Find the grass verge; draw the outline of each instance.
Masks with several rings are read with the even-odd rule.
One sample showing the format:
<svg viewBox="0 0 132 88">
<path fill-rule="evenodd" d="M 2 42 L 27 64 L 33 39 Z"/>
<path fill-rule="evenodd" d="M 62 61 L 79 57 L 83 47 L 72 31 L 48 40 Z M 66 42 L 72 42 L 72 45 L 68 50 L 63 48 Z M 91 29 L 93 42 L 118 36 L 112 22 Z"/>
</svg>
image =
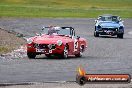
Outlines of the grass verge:
<svg viewBox="0 0 132 88">
<path fill-rule="evenodd" d="M 37 18 L 44 17 L 53 17 L 53 18 L 57 17 L 61 17 L 68 18 L 66 17 L 85 18 L 93 18 L 99 16 L 97 15 L 106 14 L 110 14 L 119 15 L 124 18 L 132 18 L 132 0 L 2 0 L 4 1 L 0 1 L 0 17 L 6 16 L 7 17 L 39 17 Z"/>
</svg>

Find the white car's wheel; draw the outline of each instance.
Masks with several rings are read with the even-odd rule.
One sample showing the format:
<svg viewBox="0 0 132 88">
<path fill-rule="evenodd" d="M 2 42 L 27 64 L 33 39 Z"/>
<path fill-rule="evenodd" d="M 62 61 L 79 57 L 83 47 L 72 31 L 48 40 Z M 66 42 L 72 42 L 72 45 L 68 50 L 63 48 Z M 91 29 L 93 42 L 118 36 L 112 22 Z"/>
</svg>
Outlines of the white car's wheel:
<svg viewBox="0 0 132 88">
<path fill-rule="evenodd" d="M 95 37 L 99 37 L 99 32 L 98 34 L 95 30 L 94 35 Z"/>
<path fill-rule="evenodd" d="M 123 40 L 123 34 L 118 34 L 117 36 L 118 38 L 122 38 Z"/>
</svg>

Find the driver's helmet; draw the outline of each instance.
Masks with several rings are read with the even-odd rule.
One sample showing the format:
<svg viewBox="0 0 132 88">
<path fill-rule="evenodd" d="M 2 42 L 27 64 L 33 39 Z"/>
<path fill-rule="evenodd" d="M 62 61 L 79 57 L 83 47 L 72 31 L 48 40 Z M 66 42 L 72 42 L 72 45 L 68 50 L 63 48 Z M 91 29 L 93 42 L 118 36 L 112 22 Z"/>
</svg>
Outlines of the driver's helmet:
<svg viewBox="0 0 132 88">
<path fill-rule="evenodd" d="M 48 34 L 51 35 L 54 33 L 56 33 L 56 31 L 54 27 L 55 26 L 50 26 L 48 30 Z"/>
<path fill-rule="evenodd" d="M 57 31 L 60 30 L 60 27 L 52 26 L 50 26 L 48 30 L 48 34 L 50 35 L 57 34 Z"/>
</svg>

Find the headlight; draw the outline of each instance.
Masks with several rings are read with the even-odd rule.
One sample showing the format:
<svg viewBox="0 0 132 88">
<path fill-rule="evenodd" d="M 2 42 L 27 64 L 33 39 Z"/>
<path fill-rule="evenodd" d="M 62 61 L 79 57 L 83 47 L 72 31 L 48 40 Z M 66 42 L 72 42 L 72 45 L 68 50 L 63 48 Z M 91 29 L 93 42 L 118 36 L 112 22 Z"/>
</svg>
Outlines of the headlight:
<svg viewBox="0 0 132 88">
<path fill-rule="evenodd" d="M 62 41 L 60 40 L 58 40 L 57 43 L 58 46 L 61 46 L 62 45 Z"/>
<path fill-rule="evenodd" d="M 34 41 L 31 39 L 27 39 L 27 43 L 30 44 Z"/>
</svg>

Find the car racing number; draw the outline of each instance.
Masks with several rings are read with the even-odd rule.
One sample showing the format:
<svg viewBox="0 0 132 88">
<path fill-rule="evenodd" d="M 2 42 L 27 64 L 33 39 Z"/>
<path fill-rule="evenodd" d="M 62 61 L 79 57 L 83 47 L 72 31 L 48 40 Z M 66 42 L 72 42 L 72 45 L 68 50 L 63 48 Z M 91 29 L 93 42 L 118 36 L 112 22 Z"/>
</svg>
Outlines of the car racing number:
<svg viewBox="0 0 132 88">
<path fill-rule="evenodd" d="M 36 49 L 36 52 L 45 52 L 45 50 L 43 49 Z"/>
<path fill-rule="evenodd" d="M 75 39 L 74 44 L 74 51 L 77 51 L 78 46 L 78 42 L 77 39 Z"/>
<path fill-rule="evenodd" d="M 52 53 L 52 50 L 38 49 L 36 47 L 36 52 L 41 53 Z"/>
</svg>

